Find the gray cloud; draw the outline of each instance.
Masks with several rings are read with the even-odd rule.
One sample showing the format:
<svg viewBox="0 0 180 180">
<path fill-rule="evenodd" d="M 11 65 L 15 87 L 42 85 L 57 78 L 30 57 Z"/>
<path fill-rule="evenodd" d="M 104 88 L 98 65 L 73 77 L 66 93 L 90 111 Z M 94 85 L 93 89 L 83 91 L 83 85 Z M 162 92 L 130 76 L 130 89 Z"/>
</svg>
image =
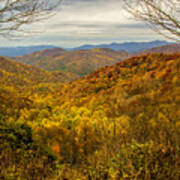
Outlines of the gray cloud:
<svg viewBox="0 0 180 180">
<path fill-rule="evenodd" d="M 63 0 L 61 7 L 59 11 L 55 16 L 47 20 L 25 27 L 28 31 L 37 32 L 32 37 L 17 41 L 10 41 L 0 38 L 0 46 L 9 45 L 7 46 L 38 44 L 51 44 L 68 47 L 77 46 L 82 44 L 93 43 L 91 44 L 100 43 L 109 43 L 114 41 L 118 42 L 127 41 L 135 41 L 150 40 L 160 38 L 159 36 L 154 33 L 144 24 L 140 22 L 137 22 L 131 19 L 128 14 L 123 8 L 122 1 L 120 0 Z"/>
</svg>

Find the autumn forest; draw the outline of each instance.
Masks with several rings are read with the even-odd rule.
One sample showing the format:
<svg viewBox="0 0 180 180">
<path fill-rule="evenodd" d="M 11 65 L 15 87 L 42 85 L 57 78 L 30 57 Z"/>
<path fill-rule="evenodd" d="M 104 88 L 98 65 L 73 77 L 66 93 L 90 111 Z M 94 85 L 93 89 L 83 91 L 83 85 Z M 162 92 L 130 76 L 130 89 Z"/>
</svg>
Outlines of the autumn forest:
<svg viewBox="0 0 180 180">
<path fill-rule="evenodd" d="M 0 7 L 0 180 L 180 180 L 180 17 L 180 0 L 113 0 L 109 1 L 99 0 L 42 0 L 0 0 Z"/>
</svg>

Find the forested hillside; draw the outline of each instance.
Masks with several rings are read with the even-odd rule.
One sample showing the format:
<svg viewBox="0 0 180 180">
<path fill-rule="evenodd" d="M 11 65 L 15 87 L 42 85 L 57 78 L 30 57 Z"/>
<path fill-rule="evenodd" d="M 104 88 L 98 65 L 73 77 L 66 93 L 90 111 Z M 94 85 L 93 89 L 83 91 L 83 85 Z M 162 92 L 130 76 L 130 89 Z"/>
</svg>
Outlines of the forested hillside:
<svg viewBox="0 0 180 180">
<path fill-rule="evenodd" d="M 104 67 L 108 65 L 112 65 L 125 59 L 128 57 L 128 53 L 124 51 L 119 51 L 117 52 L 113 50 L 105 48 L 98 48 L 90 50 L 78 50 L 66 51 L 62 49 L 58 48 L 57 49 L 53 49 L 45 50 L 30 54 L 25 56 L 13 58 L 17 61 L 32 65 L 36 67 L 44 69 L 50 71 L 59 70 L 75 74 L 77 76 L 83 76 L 88 74 L 99 68 Z"/>
<path fill-rule="evenodd" d="M 153 54 L 137 57 L 133 57 L 115 65 L 99 69 L 87 76 L 73 82 L 62 85 L 53 89 L 54 83 L 48 85 L 50 91 L 46 91 L 46 94 L 39 91 L 34 91 L 30 88 L 23 93 L 17 92 L 5 93 L 1 89 L 0 100 L 0 137 L 1 145 L 0 164 L 1 168 L 0 173 L 1 178 L 7 177 L 11 178 L 30 179 L 48 179 L 52 178 L 57 179 L 96 179 L 101 180 L 110 179 L 114 180 L 119 179 L 131 179 L 135 180 L 154 179 L 160 180 L 165 179 L 173 179 L 178 180 L 180 176 L 179 168 L 180 166 L 180 106 L 180 54 L 162 55 L 164 54 Z M 9 88 L 17 86 L 10 82 Z M 2 88 L 5 83 L 1 83 Z"/>
<path fill-rule="evenodd" d="M 15 62 L 9 59 L 2 57 L 0 57 L 0 84 L 4 86 L 11 87 L 12 87 L 17 90 L 23 91 L 32 90 L 38 88 L 42 89 L 42 91 L 44 86 L 44 90 L 49 87 L 49 83 L 50 85 L 54 84 L 54 86 L 58 86 L 63 84 L 64 82 L 68 82 L 73 80 L 78 77 L 76 77 L 73 73 L 73 75 L 70 73 L 66 73 L 59 71 L 49 72 L 32 66 L 20 63 Z"/>
</svg>

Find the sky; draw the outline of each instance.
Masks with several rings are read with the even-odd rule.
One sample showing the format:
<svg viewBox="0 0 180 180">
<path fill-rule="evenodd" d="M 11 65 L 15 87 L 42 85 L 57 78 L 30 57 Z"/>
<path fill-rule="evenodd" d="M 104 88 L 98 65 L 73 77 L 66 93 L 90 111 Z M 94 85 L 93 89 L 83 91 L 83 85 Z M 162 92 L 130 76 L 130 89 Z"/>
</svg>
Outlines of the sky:
<svg viewBox="0 0 180 180">
<path fill-rule="evenodd" d="M 121 42 L 140 41 L 150 41 L 158 39 L 160 40 L 164 40 L 161 36 L 152 31 L 144 22 L 137 21 L 130 16 L 124 8 L 123 5 L 122 0 L 63 0 L 60 7 L 57 12 L 54 16 L 46 20 L 41 21 L 24 27 L 26 29 L 30 32 L 33 32 L 28 37 L 24 37 L 19 39 L 7 39 L 0 37 L 0 46 L 18 46 L 41 45 L 55 45 L 61 47 L 76 47 L 85 44 L 106 44 L 114 42 L 121 43 Z"/>
</svg>

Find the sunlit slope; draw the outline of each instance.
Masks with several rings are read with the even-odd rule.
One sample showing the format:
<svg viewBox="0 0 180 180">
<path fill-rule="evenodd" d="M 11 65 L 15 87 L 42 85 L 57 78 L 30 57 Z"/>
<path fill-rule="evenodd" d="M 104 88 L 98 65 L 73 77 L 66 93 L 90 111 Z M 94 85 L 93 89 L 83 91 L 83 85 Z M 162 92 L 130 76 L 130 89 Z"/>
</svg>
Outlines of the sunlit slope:
<svg viewBox="0 0 180 180">
<path fill-rule="evenodd" d="M 29 65 L 24 64 L 15 62 L 9 59 L 2 57 L 0 57 L 0 84 L 4 85 L 17 87 L 22 88 L 26 88 L 34 86 L 32 85 L 37 85 L 41 83 L 57 83 L 68 82 L 70 77 L 70 75 L 60 72 L 55 72 L 51 73 L 44 70 L 33 67 Z"/>
<path fill-rule="evenodd" d="M 125 128 L 123 132 L 127 134 L 127 138 L 129 133 L 138 133 L 133 138 L 143 141 L 156 138 L 151 132 L 155 133 L 157 127 L 163 126 L 166 122 L 167 128 L 173 124 L 173 128 L 176 128 L 176 124 L 178 127 L 180 112 L 180 54 L 168 55 L 156 54 L 147 56 L 134 57 L 112 66 L 104 68 L 92 73 L 88 76 L 72 83 L 64 86 L 56 96 L 57 102 L 63 104 L 61 107 L 65 113 L 68 106 L 69 115 L 75 113 L 74 110 L 81 108 L 87 108 L 87 113 L 84 114 L 90 121 L 99 124 L 103 118 L 108 124 L 113 126 L 113 119 L 119 118 L 124 116 L 129 119 L 128 122 L 130 129 Z M 143 129 L 145 124 L 147 129 Z M 121 133 L 120 128 L 117 133 Z M 71 121 L 76 120 L 73 117 Z M 161 136 L 157 133 L 157 137 Z M 98 115 L 99 112 L 102 115 Z M 163 127 L 160 131 L 163 131 Z M 148 134 L 142 134 L 146 132 Z"/>
<path fill-rule="evenodd" d="M 138 57 L 134 57 L 124 61 L 116 64 L 117 65 L 107 67 L 100 69 L 81 79 L 65 86 L 64 91 L 66 92 L 62 95 L 68 96 L 68 92 L 72 95 L 79 96 L 91 97 L 90 94 L 97 96 L 107 93 L 106 97 L 112 95 L 119 90 L 124 93 L 119 93 L 119 97 L 125 93 L 127 98 L 136 95 L 148 95 L 150 92 L 157 95 L 161 92 L 163 94 L 173 90 L 174 88 L 179 86 L 180 60 L 180 54 L 169 55 L 155 54 L 150 55 L 146 55 Z"/>
<path fill-rule="evenodd" d="M 100 164 L 104 167 L 112 167 L 111 171 L 107 168 L 104 173 L 108 172 L 109 178 L 113 180 L 114 174 L 120 178 L 128 177 L 130 179 L 135 179 L 132 173 L 137 173 L 138 179 L 143 179 L 148 176 L 150 179 L 164 177 L 171 179 L 178 176 L 179 151 L 178 147 L 180 135 L 179 129 L 180 125 L 180 54 L 170 55 L 155 54 L 151 55 L 131 58 L 115 65 L 100 69 L 81 79 L 66 85 L 53 94 L 51 108 L 51 113 L 40 114 L 35 120 L 32 126 L 37 126 L 37 133 L 49 137 L 49 141 L 56 143 L 59 139 L 60 155 L 63 162 L 76 162 L 80 164 L 83 162 L 88 170 L 88 163 L 96 169 L 98 167 L 92 162 Z M 79 169 L 76 171 L 83 177 L 83 172 Z M 55 137 L 54 132 L 59 132 L 59 135 Z M 69 169 L 69 177 L 73 176 Z M 121 174 L 117 175 L 120 167 Z M 56 147 L 52 143 L 52 149 Z M 95 158 L 97 162 L 91 161 Z M 149 168 L 143 166 L 146 164 Z M 29 113 L 30 118 L 32 113 Z M 98 174 L 98 168 L 96 172 Z"/>
<path fill-rule="evenodd" d="M 16 117 L 22 107 L 22 110 L 24 107 L 32 105 L 32 101 L 29 100 L 28 97 L 30 94 L 37 93 L 42 95 L 48 93 L 56 88 L 60 88 L 62 84 L 66 81 L 70 81 L 69 80 L 64 78 L 65 77 L 63 73 L 59 72 L 55 72 L 51 73 L 37 68 L 29 65 L 19 63 L 3 57 L 0 57 L 0 120 L 1 118 L 1 112 L 6 117 L 8 113 L 11 117 L 13 113 Z"/>
<path fill-rule="evenodd" d="M 149 124 L 148 128 L 149 132 L 151 128 L 151 120 L 161 123 L 158 117 L 162 115 L 165 119 L 167 118 L 169 123 L 178 121 L 180 111 L 179 107 L 180 101 L 180 54 L 168 55 L 155 54 L 147 56 L 134 57 L 112 66 L 107 67 L 100 69 L 81 79 L 73 82 L 69 84 L 65 84 L 62 88 L 58 90 L 52 95 L 52 99 L 54 99 L 54 113 L 61 112 L 60 116 L 57 120 L 62 117 L 72 117 L 68 120 L 71 122 L 75 121 L 76 110 L 83 108 L 89 112 L 84 114 L 91 121 L 98 121 L 99 117 L 95 115 L 100 110 L 102 114 L 100 116 L 106 119 L 108 123 L 112 123 L 110 119 L 114 119 L 116 117 L 126 116 L 132 120 L 130 123 L 140 123 L 140 118 L 142 124 L 145 118 Z M 144 138 L 140 136 L 136 136 L 139 138 Z M 80 118 L 79 121 L 84 120 Z M 53 121 L 53 119 L 49 118 Z"/>
</svg>

